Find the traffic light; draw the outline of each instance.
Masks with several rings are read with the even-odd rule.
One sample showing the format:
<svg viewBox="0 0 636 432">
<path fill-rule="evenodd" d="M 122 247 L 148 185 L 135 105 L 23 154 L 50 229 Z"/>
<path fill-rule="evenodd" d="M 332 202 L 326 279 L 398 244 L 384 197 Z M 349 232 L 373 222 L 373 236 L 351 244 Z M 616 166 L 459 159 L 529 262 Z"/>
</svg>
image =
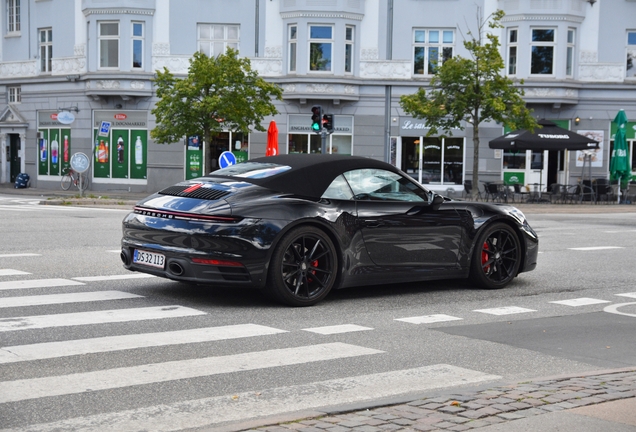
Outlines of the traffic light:
<svg viewBox="0 0 636 432">
<path fill-rule="evenodd" d="M 326 132 L 332 133 L 334 129 L 334 122 L 333 124 L 334 115 L 332 114 L 324 114 L 323 117 L 323 127 L 328 131 Z"/>
<path fill-rule="evenodd" d="M 322 123 L 323 116 L 322 111 L 322 107 L 318 105 L 312 107 L 312 125 L 311 127 L 313 132 L 320 133 L 322 129 Z"/>
</svg>

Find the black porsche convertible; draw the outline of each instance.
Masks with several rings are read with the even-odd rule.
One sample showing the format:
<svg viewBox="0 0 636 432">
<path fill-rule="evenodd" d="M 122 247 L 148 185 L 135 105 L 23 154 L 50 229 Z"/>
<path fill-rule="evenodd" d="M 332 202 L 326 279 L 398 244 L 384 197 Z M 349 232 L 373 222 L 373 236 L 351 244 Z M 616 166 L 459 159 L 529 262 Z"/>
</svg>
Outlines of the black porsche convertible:
<svg viewBox="0 0 636 432">
<path fill-rule="evenodd" d="M 254 159 L 215 171 L 208 176 L 170 186 L 140 201 L 124 219 L 121 258 L 126 268 L 175 280 L 215 286 L 251 286 L 261 288 L 278 301 L 293 306 L 315 305 L 334 288 L 465 277 L 479 287 L 493 289 L 505 287 L 520 273 L 533 270 L 537 263 L 538 237 L 519 210 L 512 206 L 451 200 L 427 190 L 394 166 L 374 159 L 354 156 L 291 154 Z"/>
</svg>

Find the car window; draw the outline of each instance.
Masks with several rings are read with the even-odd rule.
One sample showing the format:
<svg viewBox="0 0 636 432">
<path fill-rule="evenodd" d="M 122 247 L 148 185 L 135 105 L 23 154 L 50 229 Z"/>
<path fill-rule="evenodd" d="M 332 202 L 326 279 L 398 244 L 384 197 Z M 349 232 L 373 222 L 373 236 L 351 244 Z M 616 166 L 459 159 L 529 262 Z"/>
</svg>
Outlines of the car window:
<svg viewBox="0 0 636 432">
<path fill-rule="evenodd" d="M 426 191 L 419 187 L 411 180 L 397 173 L 380 169 L 361 169 L 347 172 L 344 175 L 354 195 L 354 199 L 359 200 L 413 201 L 423 202 L 428 202 L 428 195 Z"/>
<path fill-rule="evenodd" d="M 353 199 L 353 193 L 343 175 L 339 175 L 328 187 L 323 194 L 321 198 L 330 199 L 349 200 Z"/>
</svg>

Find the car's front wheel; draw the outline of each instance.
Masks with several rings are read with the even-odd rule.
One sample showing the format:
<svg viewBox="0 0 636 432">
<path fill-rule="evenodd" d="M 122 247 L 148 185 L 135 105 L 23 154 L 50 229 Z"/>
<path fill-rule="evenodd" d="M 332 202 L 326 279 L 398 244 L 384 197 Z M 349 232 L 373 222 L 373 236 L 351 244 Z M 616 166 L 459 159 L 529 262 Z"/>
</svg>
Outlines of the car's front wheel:
<svg viewBox="0 0 636 432">
<path fill-rule="evenodd" d="M 337 254 L 332 241 L 322 230 L 309 226 L 293 228 L 282 238 L 272 256 L 268 273 L 267 291 L 277 300 L 283 303 L 294 306 L 308 306 L 316 304 L 324 298 L 334 286 L 337 276 Z"/>
<path fill-rule="evenodd" d="M 522 257 L 520 241 L 515 231 L 509 226 L 503 223 L 496 223 L 489 227 L 479 236 L 475 247 L 471 265 L 471 279 L 483 288 L 492 289 L 503 288 L 516 277 L 520 266 Z"/>
</svg>

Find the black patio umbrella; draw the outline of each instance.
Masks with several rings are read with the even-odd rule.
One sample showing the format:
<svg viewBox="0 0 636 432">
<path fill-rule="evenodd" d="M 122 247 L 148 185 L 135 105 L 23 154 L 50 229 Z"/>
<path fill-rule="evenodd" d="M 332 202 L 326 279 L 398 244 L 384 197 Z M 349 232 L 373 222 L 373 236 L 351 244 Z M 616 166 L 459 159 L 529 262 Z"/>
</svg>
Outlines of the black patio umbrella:
<svg viewBox="0 0 636 432">
<path fill-rule="evenodd" d="M 489 142 L 489 147 L 493 149 L 500 149 L 518 151 L 532 150 L 536 151 L 553 150 L 591 150 L 599 148 L 599 142 L 585 136 L 560 127 L 548 120 L 543 119 L 536 122 L 543 127 L 537 129 L 533 132 L 526 130 L 516 130 L 494 139 Z M 542 182 L 542 169 L 540 175 L 540 182 Z M 542 194 L 539 189 L 539 196 Z"/>
<path fill-rule="evenodd" d="M 595 140 L 560 127 L 548 120 L 542 119 L 537 122 L 543 128 L 538 128 L 533 132 L 526 130 L 518 130 L 510 132 L 503 136 L 494 139 L 489 142 L 489 147 L 493 149 L 516 150 L 533 150 L 537 151 L 550 150 L 578 150 L 597 149 L 599 142 Z"/>
</svg>

